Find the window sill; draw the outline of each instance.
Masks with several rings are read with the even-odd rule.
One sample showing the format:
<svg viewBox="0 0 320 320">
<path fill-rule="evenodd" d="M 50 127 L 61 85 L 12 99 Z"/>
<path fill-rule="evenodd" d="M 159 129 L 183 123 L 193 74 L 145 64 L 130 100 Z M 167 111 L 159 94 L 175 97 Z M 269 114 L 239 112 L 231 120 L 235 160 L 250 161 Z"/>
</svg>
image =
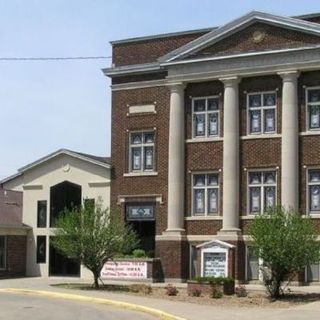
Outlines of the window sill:
<svg viewBox="0 0 320 320">
<path fill-rule="evenodd" d="M 129 173 L 124 173 L 123 176 L 126 177 L 130 177 L 145 176 L 157 176 L 158 174 L 158 172 L 131 172 Z"/>
<path fill-rule="evenodd" d="M 309 212 L 306 216 L 305 214 L 304 217 L 316 218 L 320 218 L 320 211 L 315 211 L 317 212 L 311 212 L 313 213 Z"/>
<path fill-rule="evenodd" d="M 223 141 L 223 137 L 210 137 L 208 138 L 194 138 L 185 140 L 186 143 L 190 143 L 207 142 L 212 142 Z"/>
<path fill-rule="evenodd" d="M 243 220 L 253 220 L 255 217 L 260 215 L 261 214 L 253 215 L 248 215 L 250 214 L 246 215 L 240 216 L 240 219 Z"/>
<path fill-rule="evenodd" d="M 277 134 L 276 133 L 272 134 L 256 134 L 255 136 L 255 134 L 243 136 L 240 137 L 241 140 L 245 140 L 258 139 L 268 139 L 277 138 L 281 138 L 281 134 Z"/>
<path fill-rule="evenodd" d="M 206 220 L 221 220 L 223 219 L 222 216 L 191 216 L 189 217 L 185 217 L 186 222 L 187 221 L 191 221 Z"/>
<path fill-rule="evenodd" d="M 307 131 L 299 133 L 300 136 L 309 136 L 316 135 L 320 135 L 320 130 L 313 130 L 315 131 L 311 130 L 313 131 Z"/>
</svg>

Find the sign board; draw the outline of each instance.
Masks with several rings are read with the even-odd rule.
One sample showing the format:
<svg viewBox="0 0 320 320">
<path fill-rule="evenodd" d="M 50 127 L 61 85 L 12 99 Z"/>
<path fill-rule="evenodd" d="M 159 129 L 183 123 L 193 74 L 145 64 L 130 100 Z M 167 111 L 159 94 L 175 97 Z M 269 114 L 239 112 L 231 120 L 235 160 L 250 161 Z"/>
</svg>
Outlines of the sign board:
<svg viewBox="0 0 320 320">
<path fill-rule="evenodd" d="M 127 205 L 126 208 L 127 220 L 154 220 L 154 206 L 152 205 Z"/>
<path fill-rule="evenodd" d="M 203 259 L 203 275 L 205 276 L 224 277 L 227 275 L 226 268 L 226 253 L 224 252 L 204 252 Z"/>
<path fill-rule="evenodd" d="M 101 274 L 102 279 L 139 279 L 147 279 L 147 262 L 139 261 L 108 261 L 102 269 Z"/>
</svg>

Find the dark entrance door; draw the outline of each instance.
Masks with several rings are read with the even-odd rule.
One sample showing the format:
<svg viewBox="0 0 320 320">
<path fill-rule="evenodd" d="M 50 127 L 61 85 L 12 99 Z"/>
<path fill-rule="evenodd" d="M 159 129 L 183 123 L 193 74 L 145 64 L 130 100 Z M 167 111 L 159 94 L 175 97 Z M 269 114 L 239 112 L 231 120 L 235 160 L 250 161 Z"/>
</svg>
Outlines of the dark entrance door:
<svg viewBox="0 0 320 320">
<path fill-rule="evenodd" d="M 155 207 L 153 203 L 146 203 L 142 204 L 138 203 L 132 204 L 126 204 L 126 219 L 138 236 L 140 241 L 139 248 L 143 249 L 149 256 L 153 256 L 155 247 L 155 234 L 156 230 L 155 221 Z"/>
<path fill-rule="evenodd" d="M 80 207 L 82 198 L 81 193 L 81 186 L 67 181 L 63 182 L 51 187 L 50 192 L 50 227 L 54 227 L 57 220 L 62 213 L 66 209 L 70 210 L 75 207 Z M 49 241 L 49 276 L 80 276 L 80 263 L 77 261 L 64 256 L 57 251 L 51 244 Z"/>
<path fill-rule="evenodd" d="M 76 276 L 74 277 L 80 276 L 80 263 L 76 260 L 68 258 L 60 254 L 50 243 L 49 250 L 49 276 Z"/>
</svg>

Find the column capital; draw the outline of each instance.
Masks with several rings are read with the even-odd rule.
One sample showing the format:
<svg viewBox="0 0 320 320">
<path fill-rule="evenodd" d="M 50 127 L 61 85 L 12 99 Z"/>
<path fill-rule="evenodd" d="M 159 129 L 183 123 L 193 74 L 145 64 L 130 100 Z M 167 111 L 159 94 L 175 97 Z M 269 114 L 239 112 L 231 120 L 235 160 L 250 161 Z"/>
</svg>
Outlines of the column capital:
<svg viewBox="0 0 320 320">
<path fill-rule="evenodd" d="M 278 74 L 283 80 L 283 82 L 294 81 L 296 81 L 300 74 L 300 72 L 296 70 L 292 70 L 290 71 L 278 72 Z"/>
<path fill-rule="evenodd" d="M 237 76 L 231 76 L 233 77 L 228 77 L 220 78 L 219 80 L 224 83 L 224 85 L 225 87 L 232 86 L 232 87 L 238 85 L 241 80 L 241 78 Z"/>
<path fill-rule="evenodd" d="M 182 82 L 174 82 L 170 83 L 171 82 L 167 83 L 167 85 L 169 88 L 171 92 L 176 92 L 182 90 L 184 90 L 186 86 L 186 84 Z"/>
</svg>

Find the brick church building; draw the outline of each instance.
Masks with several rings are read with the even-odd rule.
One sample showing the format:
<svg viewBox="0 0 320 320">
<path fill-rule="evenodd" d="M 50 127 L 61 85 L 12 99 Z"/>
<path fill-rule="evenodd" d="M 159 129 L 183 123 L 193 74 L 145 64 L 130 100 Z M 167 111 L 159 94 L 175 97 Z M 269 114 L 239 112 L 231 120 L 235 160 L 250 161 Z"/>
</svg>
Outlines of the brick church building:
<svg viewBox="0 0 320 320">
<path fill-rule="evenodd" d="M 279 16 L 253 11 L 220 27 L 122 40 L 112 42 L 113 56 L 111 68 L 104 69 L 104 73 L 112 79 L 112 165 L 111 204 L 139 233 L 142 247 L 151 254 L 160 258 L 165 279 L 184 280 L 196 274 L 209 275 L 230 275 L 241 281 L 257 280 L 259 261 L 251 255 L 248 228 L 253 218 L 270 206 L 277 204 L 298 210 L 304 215 L 310 215 L 320 231 L 320 14 L 292 17 Z M 307 266 L 303 281 L 319 281 L 319 265 Z"/>
</svg>

